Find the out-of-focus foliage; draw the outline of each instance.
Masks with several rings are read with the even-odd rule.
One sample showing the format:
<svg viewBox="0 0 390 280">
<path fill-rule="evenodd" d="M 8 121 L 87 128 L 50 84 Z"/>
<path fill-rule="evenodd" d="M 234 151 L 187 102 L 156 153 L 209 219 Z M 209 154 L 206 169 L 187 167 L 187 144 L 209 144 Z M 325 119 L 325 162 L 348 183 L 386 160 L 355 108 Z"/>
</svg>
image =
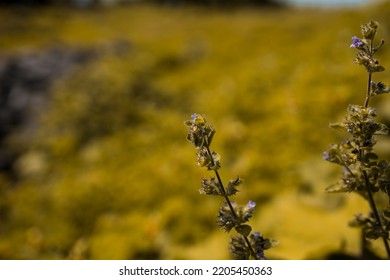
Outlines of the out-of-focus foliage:
<svg viewBox="0 0 390 280">
<path fill-rule="evenodd" d="M 364 84 L 363 73 L 353 66 L 353 53 L 348 48 L 357 25 L 372 18 L 381 22 L 383 33 L 389 33 L 390 5 L 385 5 L 364 10 L 325 11 L 244 9 L 224 11 L 190 8 L 173 9 L 149 6 L 114 7 L 110 9 L 15 11 L 8 9 L 0 10 L 0 47 L 9 53 L 50 48 L 53 42 L 74 48 L 89 47 L 97 49 L 96 59 L 72 69 L 54 83 L 48 103 L 37 118 L 37 124 L 28 131 L 15 131 L 4 144 L 19 155 L 13 166 L 17 177 L 16 182 L 4 173 L 0 177 L 0 258 L 13 259 L 216 259 L 228 257 L 227 237 L 216 229 L 216 218 L 213 214 L 220 203 L 206 200 L 199 194 L 199 178 L 206 175 L 195 168 L 193 149 L 186 140 L 186 128 L 183 123 L 194 112 L 203 113 L 218 130 L 214 144 L 225 162 L 220 173 L 245 178 L 245 187 L 239 190 L 243 204 L 250 199 L 258 204 L 251 224 L 281 242 L 267 257 L 294 259 L 323 258 L 330 252 L 337 250 L 349 253 L 359 253 L 359 233 L 348 228 L 345 222 L 364 203 L 355 196 L 336 197 L 322 192 L 338 172 L 322 161 L 322 151 L 338 137 L 328 128 L 328 123 L 345 114 L 346 104 L 359 102 Z M 382 101 L 378 115 L 386 116 L 386 101 Z M 384 67 L 389 59 L 389 52 L 380 54 Z M 381 149 L 388 150 L 385 137 Z"/>
</svg>

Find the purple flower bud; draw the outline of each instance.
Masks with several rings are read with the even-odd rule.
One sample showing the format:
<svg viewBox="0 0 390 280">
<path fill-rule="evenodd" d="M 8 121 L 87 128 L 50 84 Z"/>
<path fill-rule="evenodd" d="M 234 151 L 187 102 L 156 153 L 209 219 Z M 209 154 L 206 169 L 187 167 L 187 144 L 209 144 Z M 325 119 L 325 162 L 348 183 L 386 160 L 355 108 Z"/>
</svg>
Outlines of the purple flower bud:
<svg viewBox="0 0 390 280">
<path fill-rule="evenodd" d="M 349 46 L 352 48 L 359 48 L 364 46 L 364 42 L 360 39 L 358 37 L 354 36 L 353 38 L 352 36 L 352 44 Z"/>
</svg>

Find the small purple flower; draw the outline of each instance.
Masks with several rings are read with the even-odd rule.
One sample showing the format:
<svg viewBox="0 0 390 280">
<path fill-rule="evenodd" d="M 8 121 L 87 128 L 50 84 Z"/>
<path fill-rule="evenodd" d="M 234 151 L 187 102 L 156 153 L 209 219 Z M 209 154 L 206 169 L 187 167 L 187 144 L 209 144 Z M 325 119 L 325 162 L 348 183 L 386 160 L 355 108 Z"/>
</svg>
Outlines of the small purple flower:
<svg viewBox="0 0 390 280">
<path fill-rule="evenodd" d="M 330 156 L 328 152 L 323 152 L 323 158 L 328 161 L 330 160 Z"/>
<path fill-rule="evenodd" d="M 199 114 L 195 113 L 191 115 L 191 119 L 194 120 L 195 120 L 198 115 Z"/>
<path fill-rule="evenodd" d="M 247 208 L 250 209 L 254 209 L 256 205 L 256 203 L 252 201 L 249 201 L 247 205 Z"/>
<path fill-rule="evenodd" d="M 253 213 L 255 210 L 256 203 L 252 201 L 249 201 L 242 209 L 241 220 L 242 222 L 246 222 L 252 217 Z"/>
<path fill-rule="evenodd" d="M 349 46 L 352 48 L 359 48 L 364 46 L 364 42 L 360 39 L 358 37 L 354 36 L 353 38 L 352 36 L 352 44 Z"/>
</svg>

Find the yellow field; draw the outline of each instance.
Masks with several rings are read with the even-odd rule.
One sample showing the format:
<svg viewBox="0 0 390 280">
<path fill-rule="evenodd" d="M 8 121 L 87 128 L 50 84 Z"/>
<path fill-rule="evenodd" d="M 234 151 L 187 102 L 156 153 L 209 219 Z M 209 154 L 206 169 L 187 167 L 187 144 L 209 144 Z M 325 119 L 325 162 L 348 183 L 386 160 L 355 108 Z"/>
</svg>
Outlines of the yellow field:
<svg viewBox="0 0 390 280">
<path fill-rule="evenodd" d="M 370 20 L 378 20 L 381 24 L 378 37 L 390 41 L 390 4 L 350 10 L 246 9 L 220 11 L 197 8 L 175 8 L 143 6 L 128 6 L 103 9 L 75 10 L 68 9 L 18 10 L 0 9 L 0 50 L 6 54 L 49 49 L 55 45 L 71 49 L 83 48 L 95 50 L 97 58 L 73 69 L 54 83 L 50 101 L 39 117 L 39 122 L 32 134 L 16 131 L 8 140 L 9 147 L 21 154 L 14 166 L 20 179 L 14 184 L 5 174 L 0 176 L 0 208 L 4 210 L 0 220 L 0 259 L 229 259 L 228 248 L 229 235 L 216 228 L 216 216 L 221 200 L 199 194 L 200 178 L 211 175 L 196 166 L 194 148 L 185 139 L 187 131 L 184 122 L 195 112 L 204 114 L 217 131 L 213 148 L 221 155 L 221 174 L 225 181 L 240 176 L 246 180 L 235 199 L 244 205 L 249 199 L 257 202 L 257 209 L 251 223 L 252 227 L 268 237 L 278 240 L 279 245 L 265 253 L 270 259 L 323 259 L 333 251 L 359 254 L 359 231 L 346 225 L 356 212 L 368 212 L 366 203 L 355 195 L 326 194 L 323 190 L 337 179 L 340 169 L 321 158 L 328 145 L 348 136 L 327 127 L 329 123 L 342 120 L 349 103 L 363 104 L 367 77 L 365 71 L 353 63 L 355 51 L 349 48 L 352 36 L 360 34 L 360 25 Z M 385 122 L 390 120 L 390 96 L 377 98 L 378 113 Z M 378 55 L 385 68 L 390 68 L 390 45 L 385 45 Z M 380 155 L 389 156 L 389 138 L 379 138 Z M 388 82 L 388 71 L 373 77 Z"/>
</svg>

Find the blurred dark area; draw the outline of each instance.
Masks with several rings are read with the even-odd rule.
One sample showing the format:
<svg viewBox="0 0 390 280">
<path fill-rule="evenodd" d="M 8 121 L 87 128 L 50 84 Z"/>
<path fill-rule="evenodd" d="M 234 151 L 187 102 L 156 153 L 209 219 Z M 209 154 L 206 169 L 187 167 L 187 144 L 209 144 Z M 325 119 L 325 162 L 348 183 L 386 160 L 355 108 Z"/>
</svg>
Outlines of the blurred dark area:
<svg viewBox="0 0 390 280">
<path fill-rule="evenodd" d="M 12 166 L 18 155 L 14 151 L 10 151 L 9 147 L 4 142 L 10 134 L 18 130 L 29 131 L 35 126 L 36 116 L 44 107 L 48 99 L 49 89 L 53 82 L 73 67 L 88 60 L 92 57 L 92 51 L 80 49 L 76 50 L 69 49 L 63 47 L 53 47 L 49 50 L 38 52 L 30 51 L 22 54 L 7 56 L 0 56 L 0 164 L 0 172 L 6 172 L 11 176 L 13 173 Z"/>
<path fill-rule="evenodd" d="M 149 2 L 155 2 L 161 4 L 181 5 L 185 4 L 200 5 L 205 5 L 224 6 L 228 6 L 235 5 L 233 6 L 242 5 L 266 5 L 275 4 L 278 2 L 274 0 L 226 0 L 228 1 L 220 0 L 152 0 Z"/>
<path fill-rule="evenodd" d="M 41 0 L 1 0 L 0 3 L 2 5 L 45 5 L 52 4 L 59 1 Z"/>
<path fill-rule="evenodd" d="M 135 3 L 149 3 L 156 4 L 173 6 L 192 5 L 211 6 L 224 7 L 248 5 L 259 5 L 259 6 L 280 4 L 280 2 L 275 0 L 107 0 L 41 0 L 0 0 L 0 5 L 7 6 L 37 6 L 60 5 L 83 6 L 102 5 L 128 4 Z"/>
</svg>

